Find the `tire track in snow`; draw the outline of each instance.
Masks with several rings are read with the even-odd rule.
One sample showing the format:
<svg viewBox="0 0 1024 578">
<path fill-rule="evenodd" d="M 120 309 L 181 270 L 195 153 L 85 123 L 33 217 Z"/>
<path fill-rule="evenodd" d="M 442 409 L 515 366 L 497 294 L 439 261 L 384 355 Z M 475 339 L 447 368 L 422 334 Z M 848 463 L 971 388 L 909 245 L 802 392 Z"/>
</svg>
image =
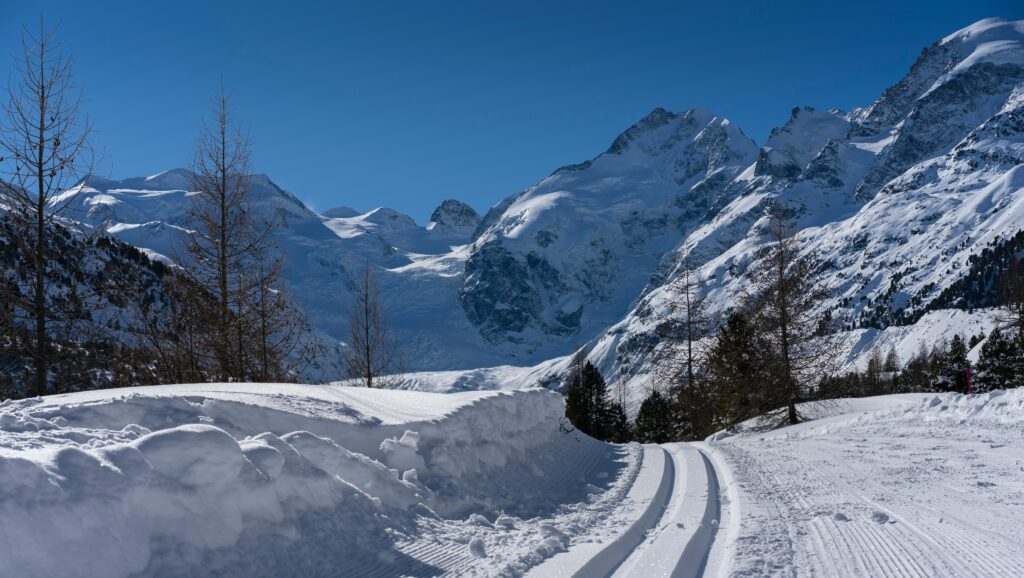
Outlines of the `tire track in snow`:
<svg viewBox="0 0 1024 578">
<path fill-rule="evenodd" d="M 707 457 L 695 447 L 689 444 L 676 443 L 665 446 L 675 462 L 677 475 L 671 502 L 666 514 L 646 540 L 615 573 L 616 578 L 629 576 L 689 578 L 703 575 L 717 531 L 720 512 L 719 484 L 714 469 Z"/>
<path fill-rule="evenodd" d="M 628 529 L 606 545 L 584 544 L 571 548 L 567 554 L 556 557 L 532 570 L 529 576 L 573 576 L 577 578 L 638 576 L 654 578 L 660 577 L 687 578 L 704 575 L 717 532 L 721 506 L 718 477 L 711 460 L 694 445 L 678 443 L 661 445 L 665 457 L 663 474 L 658 488 L 643 515 Z"/>
</svg>

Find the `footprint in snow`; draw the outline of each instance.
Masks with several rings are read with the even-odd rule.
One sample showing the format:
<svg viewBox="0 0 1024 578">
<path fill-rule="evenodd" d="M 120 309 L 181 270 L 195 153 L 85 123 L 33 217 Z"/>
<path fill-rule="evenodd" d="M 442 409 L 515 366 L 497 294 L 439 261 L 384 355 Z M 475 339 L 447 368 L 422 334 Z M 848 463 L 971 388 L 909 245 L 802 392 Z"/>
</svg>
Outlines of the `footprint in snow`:
<svg viewBox="0 0 1024 578">
<path fill-rule="evenodd" d="M 886 513 L 876 511 L 871 516 L 872 520 L 879 524 L 883 524 L 889 522 L 889 517 Z"/>
<path fill-rule="evenodd" d="M 833 515 L 835 521 L 842 522 L 848 522 L 851 520 L 845 514 L 841 512 L 838 512 Z"/>
</svg>

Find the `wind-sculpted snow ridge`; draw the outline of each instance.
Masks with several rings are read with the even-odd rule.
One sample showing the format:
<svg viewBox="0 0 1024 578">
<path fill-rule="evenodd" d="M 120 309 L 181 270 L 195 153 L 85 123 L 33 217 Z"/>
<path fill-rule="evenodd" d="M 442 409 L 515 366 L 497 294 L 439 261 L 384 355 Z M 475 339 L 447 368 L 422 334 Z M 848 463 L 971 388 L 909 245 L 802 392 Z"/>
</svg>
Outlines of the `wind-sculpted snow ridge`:
<svg viewBox="0 0 1024 578">
<path fill-rule="evenodd" d="M 560 396 L 545 390 L 448 394 L 277 384 L 203 384 L 86 392 L 0 404 L 0 576 L 165 576 L 196 575 L 259 576 L 439 575 L 445 572 L 520 572 L 565 548 L 571 538 L 607 517 L 632 483 L 641 462 L 638 446 L 615 447 L 560 428 L 563 406 Z"/>
<path fill-rule="evenodd" d="M 704 447 L 723 476 L 724 501 L 729 505 L 712 558 L 723 576 L 1019 576 L 1024 575 L 1024 475 L 1024 392 L 1023 388 L 976 395 L 942 394 L 910 394 L 838 401 L 822 406 L 804 408 L 813 421 L 769 431 L 754 427 L 731 436 L 717 433 Z"/>
</svg>

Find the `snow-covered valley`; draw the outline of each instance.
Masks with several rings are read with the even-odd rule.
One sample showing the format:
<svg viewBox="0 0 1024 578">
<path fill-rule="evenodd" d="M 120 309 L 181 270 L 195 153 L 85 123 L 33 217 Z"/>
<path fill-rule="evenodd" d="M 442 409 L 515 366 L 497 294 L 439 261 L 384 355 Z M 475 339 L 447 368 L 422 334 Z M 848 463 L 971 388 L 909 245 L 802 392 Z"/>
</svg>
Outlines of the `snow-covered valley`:
<svg viewBox="0 0 1024 578">
<path fill-rule="evenodd" d="M 252 576 L 619 576 L 760 576 L 764 575 L 1017 576 L 1024 570 L 1024 388 L 981 395 L 911 394 L 829 402 L 805 411 L 812 421 L 766 432 L 751 425 L 702 443 L 616 446 L 561 428 L 562 398 L 543 389 L 445 394 L 279 384 L 206 384 L 89 392 L 3 403 L 0 408 L 0 567 L 10 576 L 170 576 L 224 573 Z"/>
<path fill-rule="evenodd" d="M 0 578 L 242 576 L 752 577 L 757 576 L 1024 576 L 1024 208 L 1024 22 L 989 17 L 936 40 L 876 99 L 850 111 L 799 106 L 761 143 L 709 108 L 653 109 L 584 161 L 566 165 L 481 211 L 451 197 L 438 203 L 425 224 L 389 207 L 316 209 L 265 174 L 253 174 L 246 137 L 228 138 L 234 126 L 223 84 L 190 166 L 143 177 L 107 178 L 79 169 L 65 139 L 32 126 L 76 127 L 77 109 L 46 112 L 48 90 L 13 92 L 44 112 L 0 121 Z M 340 204 L 347 182 L 341 170 L 321 176 Z M 34 67 L 21 67 L 25 83 L 36 82 Z M 59 161 L 44 167 L 46 146 Z"/>
</svg>

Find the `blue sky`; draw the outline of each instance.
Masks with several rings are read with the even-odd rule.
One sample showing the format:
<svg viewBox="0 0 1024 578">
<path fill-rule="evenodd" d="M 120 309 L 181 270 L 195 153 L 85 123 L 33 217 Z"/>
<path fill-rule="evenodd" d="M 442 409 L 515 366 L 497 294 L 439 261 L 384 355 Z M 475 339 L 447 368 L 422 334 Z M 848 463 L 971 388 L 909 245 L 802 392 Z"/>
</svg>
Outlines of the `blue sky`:
<svg viewBox="0 0 1024 578">
<path fill-rule="evenodd" d="M 590 158 L 603 151 L 616 135 L 658 105 L 678 112 L 699 105 L 731 119 L 759 143 L 798 106 L 851 108 L 868 104 L 886 87 L 901 78 L 924 46 L 985 16 L 1024 18 L 1024 3 L 1018 1 L 728 2 L 433 1 L 313 2 L 84 1 L 40 2 L 5 0 L 0 21 L 0 53 L 16 53 L 22 25 L 38 27 L 39 16 L 62 24 L 61 37 L 76 60 L 76 69 L 95 128 L 94 141 L 105 154 L 104 172 L 116 177 L 144 175 L 187 164 L 199 126 L 221 74 L 234 98 L 237 117 L 252 136 L 254 167 L 320 210 L 344 204 L 364 211 L 382 204 L 406 212 L 422 223 L 443 198 L 460 198 L 481 211 L 549 174 L 556 167 Z M 0 82 L 7 82 L 10 60 L 0 62 Z"/>
</svg>

